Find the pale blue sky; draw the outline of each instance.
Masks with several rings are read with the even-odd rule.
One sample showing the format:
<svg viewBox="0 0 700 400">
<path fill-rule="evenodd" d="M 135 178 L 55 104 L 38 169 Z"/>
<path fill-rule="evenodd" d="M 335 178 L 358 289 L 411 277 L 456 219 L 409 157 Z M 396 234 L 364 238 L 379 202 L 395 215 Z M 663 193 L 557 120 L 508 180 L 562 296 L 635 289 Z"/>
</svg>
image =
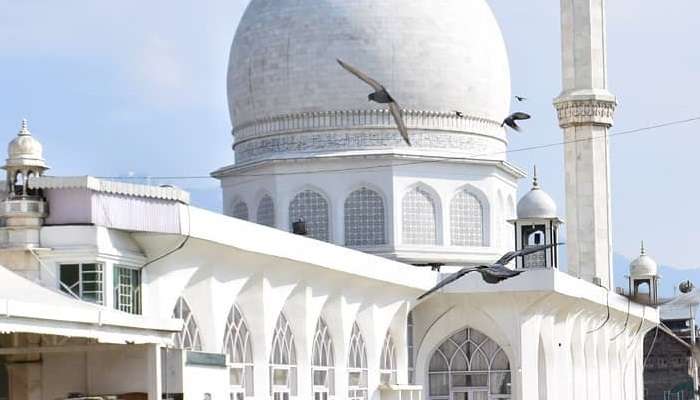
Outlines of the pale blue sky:
<svg viewBox="0 0 700 400">
<path fill-rule="evenodd" d="M 8 141 L 16 132 L 21 118 L 29 117 L 31 129 L 42 142 L 54 175 L 124 175 L 133 170 L 137 175 L 203 175 L 232 161 L 230 126 L 226 103 L 225 76 L 230 43 L 247 0 L 182 1 L 166 0 L 103 2 L 84 0 L 0 0 L 0 140 Z M 700 122 L 611 140 L 614 241 L 615 250 L 628 257 L 636 256 L 641 238 L 659 263 L 686 268 L 696 268 L 695 246 L 700 241 L 697 174 L 694 166 L 700 141 Z M 695 0 L 664 2 L 620 0 L 608 2 L 610 90 L 620 98 L 615 130 L 626 130 L 661 122 L 699 116 L 700 62 L 696 16 L 700 13 L 700 3 Z M 512 136 L 511 149 L 563 140 L 550 102 L 560 91 L 559 31 L 558 0 L 490 0 L 503 30 L 510 54 L 514 93 L 530 97 L 529 102 L 517 108 L 534 114 L 524 133 Z M 553 195 L 563 213 L 562 151 L 561 147 L 511 154 L 512 162 L 526 169 L 537 162 L 543 186 Z M 194 191 L 196 201 L 205 206 L 217 207 L 220 200 L 215 181 L 175 182 Z M 523 192 L 530 184 L 522 181 Z"/>
</svg>

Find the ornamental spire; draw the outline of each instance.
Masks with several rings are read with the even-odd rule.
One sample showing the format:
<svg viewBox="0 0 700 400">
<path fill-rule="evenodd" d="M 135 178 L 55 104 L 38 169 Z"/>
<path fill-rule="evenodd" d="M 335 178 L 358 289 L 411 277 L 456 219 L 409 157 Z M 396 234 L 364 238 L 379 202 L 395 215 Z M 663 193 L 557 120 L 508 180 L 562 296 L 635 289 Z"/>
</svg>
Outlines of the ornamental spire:
<svg viewBox="0 0 700 400">
<path fill-rule="evenodd" d="M 534 165 L 533 170 L 533 189 L 539 189 L 539 186 L 537 174 L 537 167 L 538 166 Z"/>
<path fill-rule="evenodd" d="M 640 253 L 642 256 L 646 255 L 646 251 L 643 239 L 641 242 L 641 249 Z"/>
<path fill-rule="evenodd" d="M 18 135 L 21 136 L 31 135 L 30 131 L 28 129 L 28 121 L 25 117 L 21 122 L 21 127 L 19 132 Z"/>
</svg>

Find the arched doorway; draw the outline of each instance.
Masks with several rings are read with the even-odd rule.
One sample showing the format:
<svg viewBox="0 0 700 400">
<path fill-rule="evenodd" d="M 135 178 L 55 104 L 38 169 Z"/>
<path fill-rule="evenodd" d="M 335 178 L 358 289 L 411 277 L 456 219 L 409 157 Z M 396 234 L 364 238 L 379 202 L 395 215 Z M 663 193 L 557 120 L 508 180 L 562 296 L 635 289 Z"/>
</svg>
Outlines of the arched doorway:
<svg viewBox="0 0 700 400">
<path fill-rule="evenodd" d="M 507 356 L 501 347 L 494 341 L 482 333 L 472 328 L 464 328 L 457 332 L 447 339 L 435 350 L 430 359 L 428 371 L 429 400 L 486 400 L 511 399 L 511 376 L 510 363 Z"/>
</svg>

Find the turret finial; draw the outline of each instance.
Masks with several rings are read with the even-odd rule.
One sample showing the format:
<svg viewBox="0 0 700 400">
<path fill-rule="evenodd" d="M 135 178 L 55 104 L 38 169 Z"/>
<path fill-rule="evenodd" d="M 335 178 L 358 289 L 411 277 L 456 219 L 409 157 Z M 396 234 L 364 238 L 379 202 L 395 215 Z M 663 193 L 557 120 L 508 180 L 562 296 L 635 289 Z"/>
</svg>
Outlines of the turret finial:
<svg viewBox="0 0 700 400">
<path fill-rule="evenodd" d="M 534 170 L 533 175 L 533 188 L 539 188 L 539 186 L 537 174 L 537 167 L 538 166 L 534 165 L 533 170 Z"/>
<path fill-rule="evenodd" d="M 22 119 L 21 124 L 19 135 L 30 135 L 30 133 L 28 129 L 28 121 L 25 117 L 25 119 Z"/>
</svg>

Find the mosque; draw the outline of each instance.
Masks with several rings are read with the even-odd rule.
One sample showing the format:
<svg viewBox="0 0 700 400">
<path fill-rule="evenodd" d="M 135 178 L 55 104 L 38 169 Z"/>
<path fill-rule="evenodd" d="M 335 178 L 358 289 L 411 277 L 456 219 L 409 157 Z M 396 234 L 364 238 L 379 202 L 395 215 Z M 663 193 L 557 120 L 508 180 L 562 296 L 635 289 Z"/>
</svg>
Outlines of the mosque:
<svg viewBox="0 0 700 400">
<path fill-rule="evenodd" d="M 78 398 L 93 399 L 452 400 L 643 399 L 643 338 L 660 320 L 654 305 L 658 275 L 646 254 L 631 266 L 629 297 L 612 291 L 610 207 L 607 131 L 612 125 L 616 99 L 607 89 L 604 0 L 561 0 L 563 88 L 554 102 L 565 141 L 566 203 L 564 216 L 533 175 L 531 190 L 516 202 L 517 188 L 527 172 L 507 161 L 508 138 L 501 122 L 511 109 L 509 60 L 498 24 L 485 0 L 408 1 L 404 0 L 252 0 L 239 24 L 229 57 L 228 90 L 235 162 L 211 173 L 221 183 L 225 216 L 194 207 L 185 191 L 95 178 L 51 176 L 39 142 L 25 121 L 9 146 L 0 222 L 0 399 L 25 400 Z M 510 250 L 560 242 L 566 229 L 567 258 L 562 260 L 556 247 L 517 259 L 508 267 L 525 272 L 494 286 L 476 274 L 470 274 L 421 301 L 416 298 L 460 267 L 488 265 Z M 336 59 L 348 61 L 381 82 L 400 103 L 412 146 L 405 145 L 386 106 L 367 101 L 368 87 L 338 66 Z"/>
</svg>

